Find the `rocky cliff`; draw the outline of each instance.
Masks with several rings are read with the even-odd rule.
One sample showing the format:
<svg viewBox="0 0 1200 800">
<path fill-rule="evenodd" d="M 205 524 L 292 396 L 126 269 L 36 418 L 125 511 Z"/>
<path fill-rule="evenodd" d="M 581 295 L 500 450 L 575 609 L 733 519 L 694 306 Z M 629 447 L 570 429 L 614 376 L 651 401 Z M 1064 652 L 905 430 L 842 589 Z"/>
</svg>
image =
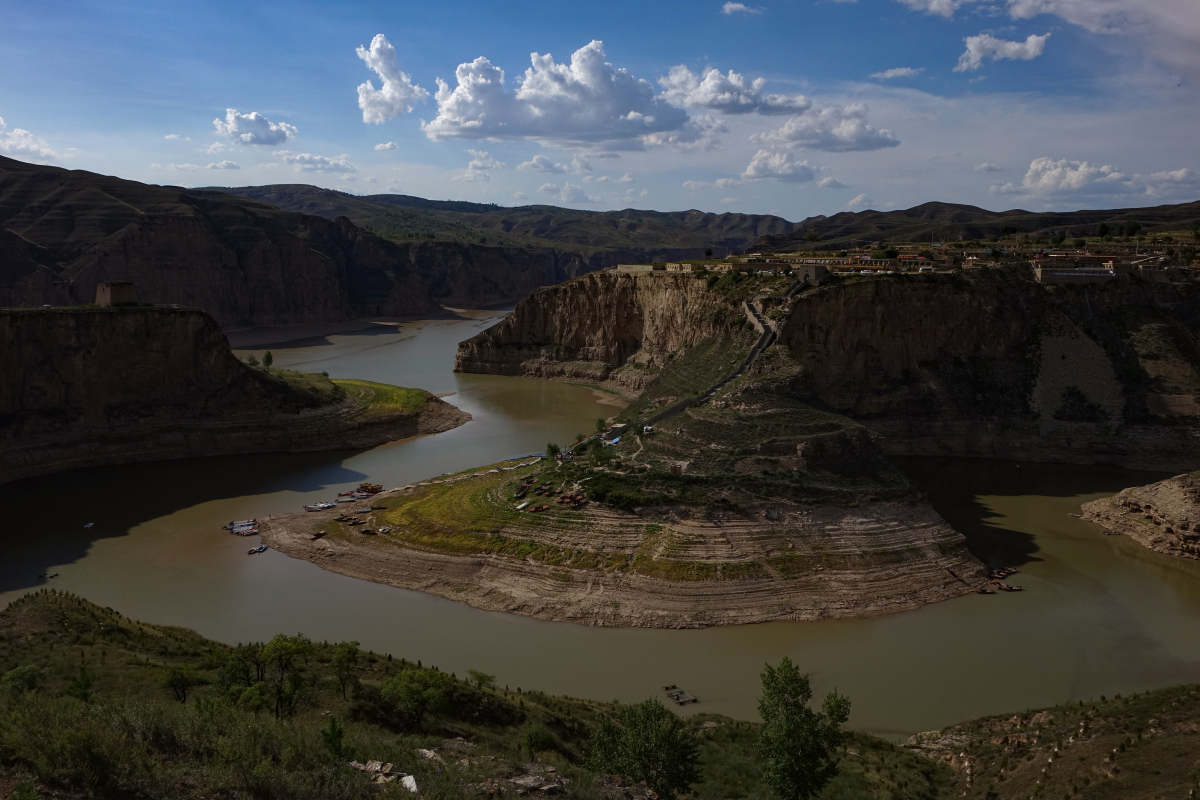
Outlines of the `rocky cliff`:
<svg viewBox="0 0 1200 800">
<path fill-rule="evenodd" d="M 421 397 L 409 412 L 376 413 L 364 392 L 349 392 L 319 376 L 255 370 L 236 360 L 215 320 L 204 313 L 188 309 L 126 308 L 121 309 L 0 311 L 0 405 L 0 482 L 74 467 L 228 453 L 360 448 L 460 424 L 470 417 L 431 396 Z"/>
<path fill-rule="evenodd" d="M 1170 555 L 1200 560 L 1200 473 L 1193 472 L 1145 486 L 1128 488 L 1113 497 L 1096 500 L 1083 505 L 1083 518 L 1106 528 L 1112 533 L 1125 534 L 1147 548 Z"/>
<path fill-rule="evenodd" d="M 1097 286 L 1047 287 L 1025 278 L 1020 271 L 996 269 L 960 275 L 892 276 L 828 286 L 803 294 L 790 306 L 779 338 L 803 368 L 808 391 L 832 409 L 853 417 L 884 436 L 882 444 L 886 452 L 923 455 L 958 454 L 1178 469 L 1200 466 L 1200 450 L 1195 443 L 1200 387 L 1199 288 L 1195 283 L 1163 284 L 1124 279 Z"/>
<path fill-rule="evenodd" d="M 424 281 L 402 249 L 341 219 L 335 220 L 282 211 L 267 205 L 217 192 L 191 192 L 175 187 L 151 186 L 92 173 L 32 165 L 0 157 L 0 306 L 72 305 L 92 302 L 98 281 L 133 280 L 145 302 L 193 306 L 212 314 L 223 326 L 269 326 L 336 321 L 363 315 L 393 316 L 426 313 L 438 309 Z"/>
</svg>

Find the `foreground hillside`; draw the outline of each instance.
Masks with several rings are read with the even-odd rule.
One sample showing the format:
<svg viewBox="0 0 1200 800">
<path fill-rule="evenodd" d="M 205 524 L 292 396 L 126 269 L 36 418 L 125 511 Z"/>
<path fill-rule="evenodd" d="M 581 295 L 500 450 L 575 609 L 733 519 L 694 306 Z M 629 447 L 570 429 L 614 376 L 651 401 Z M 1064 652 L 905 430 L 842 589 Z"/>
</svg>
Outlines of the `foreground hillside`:
<svg viewBox="0 0 1200 800">
<path fill-rule="evenodd" d="M 418 653 L 375 654 L 347 644 L 307 643 L 298 636 L 275 641 L 296 648 L 289 703 L 277 719 L 271 699 L 277 673 L 257 646 L 230 647 L 186 630 L 139 623 L 70 595 L 42 591 L 16 601 L 0 614 L 0 796 L 20 798 L 94 796 L 305 798 L 412 797 L 399 782 L 372 785 L 371 775 L 349 766 L 377 760 L 413 777 L 421 797 L 440 798 L 554 795 L 592 800 L 649 799 L 652 795 L 618 776 L 599 777 L 589 764 L 593 734 L 602 716 L 623 713 L 624 707 L 503 686 L 503 676 L 445 676 L 421 665 Z M 939 800 L 952 797 L 1184 798 L 1197 785 L 1200 687 L 1179 688 L 987 719 L 919 735 L 903 748 L 862 733 L 850 733 L 838 752 L 837 774 L 819 796 L 825 800 Z M 685 799 L 771 798 L 764 779 L 757 724 L 698 714 L 686 722 L 698 746 L 699 775 Z M 401 673 L 445 687 L 436 709 L 415 718 L 412 704 L 395 704 L 380 688 Z"/>
<path fill-rule="evenodd" d="M 423 279 L 397 247 L 347 222 L 293 213 L 227 195 L 191 193 L 177 187 L 152 186 L 93 173 L 33 165 L 0 156 L 0 306 L 73 305 L 92 302 L 99 281 L 133 280 L 143 301 L 201 308 L 225 326 L 273 326 L 336 321 L 363 315 L 394 316 L 429 313 L 438 309 Z"/>
<path fill-rule="evenodd" d="M 8 377 L 0 383 L 0 482 L 83 466 L 234 453 L 362 448 L 421 433 L 433 433 L 461 425 L 471 417 L 426 392 L 358 381 L 331 381 L 324 376 L 253 368 L 236 359 L 213 318 L 192 309 L 132 307 L 0 311 L 0 373 Z"/>
</svg>

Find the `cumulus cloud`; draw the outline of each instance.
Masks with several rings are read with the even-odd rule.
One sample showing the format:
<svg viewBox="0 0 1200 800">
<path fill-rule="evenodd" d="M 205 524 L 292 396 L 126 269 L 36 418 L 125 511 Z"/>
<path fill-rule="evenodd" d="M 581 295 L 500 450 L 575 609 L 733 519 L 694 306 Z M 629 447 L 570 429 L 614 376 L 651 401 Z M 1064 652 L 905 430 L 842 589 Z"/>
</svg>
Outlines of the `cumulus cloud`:
<svg viewBox="0 0 1200 800">
<path fill-rule="evenodd" d="M 227 137 L 235 143 L 246 145 L 276 145 L 285 143 L 288 139 L 296 136 L 298 130 L 293 126 L 286 123 L 273 124 L 257 112 L 242 114 L 234 109 L 228 108 L 225 120 L 215 119 L 213 123 L 218 133 Z"/>
<path fill-rule="evenodd" d="M 743 185 L 743 181 L 741 179 L 727 178 L 720 178 L 713 183 L 716 188 L 725 188 L 738 187 Z"/>
<path fill-rule="evenodd" d="M 1003 168 L 997 165 L 988 162 L 984 162 L 975 166 L 972 170 L 976 173 L 993 173 L 1003 171 Z"/>
<path fill-rule="evenodd" d="M 180 171 L 196 171 L 202 168 L 198 165 L 185 163 L 183 164 L 176 164 L 172 163 L 168 167 Z"/>
<path fill-rule="evenodd" d="M 190 137 L 185 136 L 180 134 L 169 134 L 164 137 L 166 140 L 179 141 L 190 141 Z"/>
<path fill-rule="evenodd" d="M 10 156 L 41 163 L 45 159 L 59 158 L 59 154 L 53 150 L 45 140 L 36 136 L 26 129 L 18 128 L 8 130 L 4 119 L 0 117 L 0 152 Z"/>
<path fill-rule="evenodd" d="M 584 177 L 584 182 L 609 183 L 631 183 L 635 181 L 635 177 L 632 173 L 626 172 L 621 177 L 605 176 L 594 177 L 589 175 Z"/>
<path fill-rule="evenodd" d="M 733 197 L 724 197 L 719 201 L 723 204 L 735 204 L 741 202 L 739 198 Z"/>
<path fill-rule="evenodd" d="M 466 151 L 473 156 L 466 169 L 459 179 L 467 181 L 473 181 L 485 182 L 489 181 L 491 171 L 502 168 L 504 164 L 490 157 L 487 151 L 470 149 Z"/>
<path fill-rule="evenodd" d="M 838 189 L 843 189 L 848 188 L 848 185 L 837 179 L 831 176 L 820 179 L 817 186 L 821 188 Z"/>
<path fill-rule="evenodd" d="M 761 180 L 768 179 L 796 183 L 811 182 L 815 177 L 815 171 L 804 161 L 796 161 L 791 152 L 773 152 L 766 150 L 759 150 L 741 175 L 744 180 Z"/>
<path fill-rule="evenodd" d="M 682 186 L 689 190 L 694 190 L 706 187 L 710 185 L 708 181 L 692 181 L 691 180 L 683 182 Z"/>
<path fill-rule="evenodd" d="M 726 2 L 722 7 L 722 13 L 726 15 L 731 15 L 739 13 L 754 14 L 759 14 L 763 13 L 763 9 L 748 6 L 740 2 Z"/>
<path fill-rule="evenodd" d="M 766 79 L 760 77 L 749 81 L 742 75 L 731 70 L 726 74 L 711 66 L 698 75 L 683 64 L 670 68 L 668 75 L 657 80 L 664 90 L 658 97 L 675 106 L 716 111 L 728 114 L 741 114 L 755 112 L 763 114 L 787 114 L 808 110 L 813 103 L 803 95 L 762 94 Z"/>
<path fill-rule="evenodd" d="M 859 194 L 845 205 L 845 209 L 851 211 L 857 211 L 867 209 L 874 202 L 865 194 Z"/>
<path fill-rule="evenodd" d="M 1154 198 L 1178 194 L 1190 194 L 1200 189 L 1200 175 L 1187 168 L 1144 174 L 1126 174 L 1112 165 L 1094 165 L 1087 161 L 1042 157 L 1033 160 L 1020 184 L 1008 183 L 994 184 L 989 190 L 995 194 L 1014 194 L 1043 197 L 1060 195 L 1091 196 L 1119 194 L 1137 194 Z"/>
<path fill-rule="evenodd" d="M 924 68 L 920 68 L 898 67 L 899 68 L 893 68 L 879 72 L 872 73 L 869 77 L 885 80 L 906 77 L 914 77 L 924 71 Z"/>
<path fill-rule="evenodd" d="M 642 137 L 642 142 L 648 145 L 663 145 L 684 152 L 712 150 L 718 146 L 720 134 L 728 132 L 728 127 L 711 115 L 706 114 L 692 117 L 679 130 L 655 133 Z"/>
<path fill-rule="evenodd" d="M 358 101 L 365 123 L 379 124 L 412 111 L 415 103 L 423 101 L 428 97 L 428 91 L 413 83 L 409 75 L 401 71 L 397 62 L 395 49 L 382 32 L 373 38 L 369 48 L 360 45 L 356 50 L 357 54 L 381 79 L 381 89 L 376 89 L 370 79 L 357 87 Z"/>
<path fill-rule="evenodd" d="M 398 150 L 398 145 L 394 142 L 390 141 L 385 143 L 381 143 L 374 146 L 374 149 L 378 151 L 393 151 Z"/>
<path fill-rule="evenodd" d="M 209 154 L 213 154 L 222 150 L 227 146 L 220 142 L 216 142 L 206 147 L 201 149 L 201 151 Z"/>
<path fill-rule="evenodd" d="M 580 174 L 592 172 L 593 168 L 588 158 L 582 155 L 575 155 L 572 159 L 572 168 L 576 174 Z"/>
<path fill-rule="evenodd" d="M 241 169 L 240 165 L 230 160 L 224 160 L 216 163 L 210 163 L 207 168 L 209 169 L 222 170 L 239 170 Z"/>
<path fill-rule="evenodd" d="M 898 0 L 903 4 L 913 9 L 950 18 L 958 8 L 963 5 L 974 0 Z"/>
<path fill-rule="evenodd" d="M 965 37 L 966 48 L 954 69 L 955 73 L 978 69 L 986 57 L 994 61 L 1007 59 L 1016 60 L 1031 60 L 1043 54 L 1046 41 L 1051 33 L 1040 35 L 1030 34 L 1024 42 L 1003 40 L 987 34 Z"/>
<path fill-rule="evenodd" d="M 894 147 L 901 143 L 888 129 L 876 129 L 867 123 L 868 107 L 862 103 L 854 103 L 846 106 L 831 105 L 794 116 L 778 129 L 757 135 L 752 139 L 759 142 L 834 152 L 865 151 Z"/>
<path fill-rule="evenodd" d="M 562 174 L 568 171 L 565 165 L 552 161 L 549 157 L 539 154 L 528 161 L 520 163 L 517 167 L 518 170 L 555 174 Z"/>
<path fill-rule="evenodd" d="M 582 186 L 566 181 L 562 186 L 552 183 L 546 183 L 539 187 L 539 192 L 550 196 L 563 203 L 592 203 L 599 202 L 600 198 L 591 196 L 586 193 Z"/>
<path fill-rule="evenodd" d="M 511 195 L 514 200 L 526 200 L 527 196 L 521 191 L 517 191 Z"/>
<path fill-rule="evenodd" d="M 303 171 L 309 171 L 335 173 L 352 173 L 358 171 L 348 160 L 348 155 L 344 154 L 334 157 L 329 157 L 307 153 L 293 153 L 287 150 L 281 150 L 272 152 L 273 155 L 281 157 L 284 163 L 295 166 Z"/>
<path fill-rule="evenodd" d="M 628 142 L 641 140 L 649 134 L 679 131 L 688 123 L 688 114 L 655 98 L 652 84 L 606 62 L 603 43 L 595 40 L 573 53 L 569 64 L 556 63 L 552 55 L 531 54 L 531 67 L 527 69 L 513 92 L 505 88 L 505 72 L 483 57 L 459 65 L 456 71 L 456 86 L 452 89 L 444 80 L 437 79 L 438 116 L 421 126 L 430 139 L 528 139 L 596 145 L 605 142 Z"/>
</svg>

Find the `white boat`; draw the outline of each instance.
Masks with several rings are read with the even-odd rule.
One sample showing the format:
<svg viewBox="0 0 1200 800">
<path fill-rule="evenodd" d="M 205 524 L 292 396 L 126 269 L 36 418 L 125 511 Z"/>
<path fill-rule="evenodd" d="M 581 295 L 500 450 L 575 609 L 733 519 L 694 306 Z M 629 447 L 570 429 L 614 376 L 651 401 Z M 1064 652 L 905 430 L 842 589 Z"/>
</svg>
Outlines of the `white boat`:
<svg viewBox="0 0 1200 800">
<path fill-rule="evenodd" d="M 319 504 L 313 504 L 309 505 L 307 504 L 303 506 L 303 507 L 306 512 L 315 512 L 319 511 L 324 510 L 323 505 Z"/>
</svg>

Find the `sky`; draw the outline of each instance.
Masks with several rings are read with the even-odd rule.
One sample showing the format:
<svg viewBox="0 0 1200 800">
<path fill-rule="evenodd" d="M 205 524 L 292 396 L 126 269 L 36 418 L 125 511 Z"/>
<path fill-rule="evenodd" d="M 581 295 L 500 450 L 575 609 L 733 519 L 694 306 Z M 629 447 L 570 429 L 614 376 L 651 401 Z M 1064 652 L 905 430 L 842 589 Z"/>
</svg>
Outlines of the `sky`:
<svg viewBox="0 0 1200 800">
<path fill-rule="evenodd" d="M 936 200 L 993 209 L 1059 210 L 1150 206 L 1200 199 L 1200 0 L 775 0 L 758 4 L 704 0 L 641 2 L 289 2 L 105 2 L 43 0 L 0 5 L 0 154 L 156 184 L 194 187 L 308 183 L 357 194 L 391 193 L 509 205 L 550 204 L 583 209 L 631 208 L 777 214 L 791 220 L 849 210 L 905 208 Z"/>
</svg>

